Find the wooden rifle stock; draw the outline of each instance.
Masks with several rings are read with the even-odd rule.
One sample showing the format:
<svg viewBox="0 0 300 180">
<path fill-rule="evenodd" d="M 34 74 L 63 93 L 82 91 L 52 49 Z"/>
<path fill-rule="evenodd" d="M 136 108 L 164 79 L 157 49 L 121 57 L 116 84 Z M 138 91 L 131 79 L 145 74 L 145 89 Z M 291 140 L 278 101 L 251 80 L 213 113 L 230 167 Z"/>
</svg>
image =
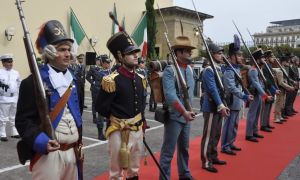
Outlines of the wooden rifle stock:
<svg viewBox="0 0 300 180">
<path fill-rule="evenodd" d="M 186 83 L 180 70 L 179 66 L 177 62 L 177 58 L 173 49 L 172 48 L 171 44 L 168 37 L 168 30 L 165 22 L 161 11 L 158 5 L 157 3 L 157 5 L 158 9 L 161 17 L 164 23 L 166 31 L 164 33 L 165 38 L 167 43 L 167 45 L 169 49 L 172 61 L 175 68 L 176 73 L 178 78 L 182 93 L 183 93 L 183 100 L 184 106 L 187 111 L 192 111 L 192 108 L 189 102 L 188 88 L 187 87 Z"/>
<path fill-rule="evenodd" d="M 29 31 L 25 22 L 25 17 L 22 9 L 21 2 L 20 0 L 16 0 L 16 3 L 20 18 L 24 33 L 24 38 L 23 38 L 27 56 L 28 62 L 32 76 L 33 80 L 34 90 L 36 98 L 36 103 L 38 110 L 39 115 L 41 122 L 41 130 L 45 132 L 50 138 L 55 139 L 56 139 L 54 131 L 49 115 L 49 111 L 46 94 L 42 79 L 40 75 L 38 67 L 34 50 Z"/>
</svg>

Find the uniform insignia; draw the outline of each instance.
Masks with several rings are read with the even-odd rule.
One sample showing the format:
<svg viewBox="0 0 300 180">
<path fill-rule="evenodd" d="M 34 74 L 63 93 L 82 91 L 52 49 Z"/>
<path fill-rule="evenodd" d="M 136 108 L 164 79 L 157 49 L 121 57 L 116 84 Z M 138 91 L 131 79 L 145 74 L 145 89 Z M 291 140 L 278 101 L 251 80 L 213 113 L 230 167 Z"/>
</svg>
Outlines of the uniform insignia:
<svg viewBox="0 0 300 180">
<path fill-rule="evenodd" d="M 145 90 L 147 87 L 147 78 L 146 80 L 145 76 L 141 75 L 143 74 L 136 73 L 142 80 L 143 86 Z"/>
<path fill-rule="evenodd" d="M 107 92 L 110 93 L 115 92 L 116 90 L 116 84 L 114 78 L 119 75 L 119 73 L 115 71 L 116 72 L 114 72 L 111 74 L 103 77 L 101 84 L 102 89 Z"/>
</svg>

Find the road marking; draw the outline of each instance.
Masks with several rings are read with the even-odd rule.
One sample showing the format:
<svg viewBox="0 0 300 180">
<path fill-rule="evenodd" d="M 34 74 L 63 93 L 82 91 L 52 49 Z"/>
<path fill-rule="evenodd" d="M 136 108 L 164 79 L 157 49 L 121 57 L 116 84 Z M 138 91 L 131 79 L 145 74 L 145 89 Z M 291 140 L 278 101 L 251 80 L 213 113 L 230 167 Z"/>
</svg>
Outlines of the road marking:
<svg viewBox="0 0 300 180">
<path fill-rule="evenodd" d="M 28 166 L 29 164 L 29 162 L 28 162 L 24 165 L 21 164 L 8 167 L 0 169 L 0 174 L 4 172 L 10 171 L 16 169 Z"/>
<path fill-rule="evenodd" d="M 86 110 L 82 110 L 85 112 L 92 113 L 92 111 Z"/>
<path fill-rule="evenodd" d="M 86 139 L 92 141 L 99 142 L 101 141 L 97 139 L 84 136 L 81 137 L 84 139 Z"/>
</svg>

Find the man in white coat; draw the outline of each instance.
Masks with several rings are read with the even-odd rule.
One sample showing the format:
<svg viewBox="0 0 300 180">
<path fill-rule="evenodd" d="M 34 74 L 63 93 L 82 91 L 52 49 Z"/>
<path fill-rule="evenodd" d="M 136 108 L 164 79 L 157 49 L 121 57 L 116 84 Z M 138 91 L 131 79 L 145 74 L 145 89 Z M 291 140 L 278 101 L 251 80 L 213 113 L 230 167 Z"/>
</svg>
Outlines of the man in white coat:
<svg viewBox="0 0 300 180">
<path fill-rule="evenodd" d="M 3 141 L 8 141 L 8 139 L 6 133 L 6 124 L 9 123 L 9 125 L 11 132 L 11 137 L 14 138 L 18 138 L 20 137 L 15 127 L 15 122 L 16 106 L 18 98 L 18 94 L 20 83 L 21 82 L 19 72 L 11 68 L 13 68 L 13 55 L 11 54 L 5 54 L 1 56 L 1 59 L 3 67 L 0 71 L 0 81 L 1 85 L 0 92 L 0 140 Z"/>
</svg>

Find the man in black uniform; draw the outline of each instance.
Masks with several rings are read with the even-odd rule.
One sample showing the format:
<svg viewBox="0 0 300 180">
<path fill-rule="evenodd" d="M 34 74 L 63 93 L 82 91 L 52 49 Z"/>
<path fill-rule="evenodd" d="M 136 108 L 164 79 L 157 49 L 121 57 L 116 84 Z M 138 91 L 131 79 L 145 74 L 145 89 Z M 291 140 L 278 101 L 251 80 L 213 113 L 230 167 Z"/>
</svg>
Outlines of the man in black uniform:
<svg viewBox="0 0 300 180">
<path fill-rule="evenodd" d="M 138 63 L 138 53 L 141 50 L 135 46 L 129 35 L 123 32 L 119 32 L 112 36 L 107 43 L 107 47 L 114 56 L 116 60 L 122 62 L 122 66 L 116 71 L 109 75 L 104 77 L 101 83 L 101 86 L 96 105 L 96 110 L 103 116 L 109 119 L 108 126 L 106 133 L 109 142 L 110 162 L 110 179 L 118 179 L 123 177 L 123 170 L 127 169 L 126 178 L 128 179 L 137 180 L 142 150 L 143 150 L 142 111 L 145 105 L 144 98 L 144 93 L 146 86 L 146 81 L 143 76 L 135 72 L 135 68 Z"/>
<path fill-rule="evenodd" d="M 78 63 L 76 68 L 75 75 L 78 81 L 78 91 L 81 110 L 83 108 L 88 108 L 84 105 L 85 89 L 85 79 L 86 73 L 85 71 L 86 67 L 84 62 L 84 58 L 85 58 L 84 54 L 81 54 L 77 56 Z"/>
</svg>

